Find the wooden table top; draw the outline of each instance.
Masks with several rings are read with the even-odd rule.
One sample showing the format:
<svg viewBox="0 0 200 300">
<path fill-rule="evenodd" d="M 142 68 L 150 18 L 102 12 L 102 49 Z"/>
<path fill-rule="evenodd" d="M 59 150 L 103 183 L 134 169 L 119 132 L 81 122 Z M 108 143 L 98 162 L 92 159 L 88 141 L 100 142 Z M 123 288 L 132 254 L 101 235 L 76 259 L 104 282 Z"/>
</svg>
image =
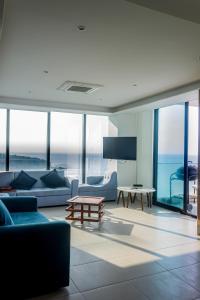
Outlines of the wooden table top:
<svg viewBox="0 0 200 300">
<path fill-rule="evenodd" d="M 94 205 L 98 205 L 103 202 L 104 198 L 105 197 L 94 197 L 82 196 L 79 196 L 75 197 L 67 201 L 67 203 L 83 204 Z"/>
</svg>

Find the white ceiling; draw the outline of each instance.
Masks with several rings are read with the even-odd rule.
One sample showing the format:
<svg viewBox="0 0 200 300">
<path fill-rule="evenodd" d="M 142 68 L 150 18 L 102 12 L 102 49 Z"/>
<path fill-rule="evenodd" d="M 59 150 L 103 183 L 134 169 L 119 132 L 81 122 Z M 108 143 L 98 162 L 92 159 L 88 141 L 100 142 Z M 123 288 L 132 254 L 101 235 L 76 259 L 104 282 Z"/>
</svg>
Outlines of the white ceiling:
<svg viewBox="0 0 200 300">
<path fill-rule="evenodd" d="M 200 24 L 200 14 L 199 16 L 200 8 L 200 1 L 198 0 L 169 0 L 165 1 L 161 0 L 127 0 L 127 1 L 140 5 L 147 7 L 151 9 L 159 11 L 171 15 Z"/>
<path fill-rule="evenodd" d="M 122 0 L 29 0 L 7 0 L 5 13 L 3 33 L 0 43 L 0 102 L 20 103 L 20 99 L 27 104 L 43 105 L 49 107 L 69 106 L 81 109 L 105 111 L 113 111 L 127 103 L 132 103 L 141 99 L 200 80 L 200 25 L 165 14 Z M 71 92 L 65 93 L 56 89 L 66 80 L 85 82 L 103 85 L 103 87 L 91 95 Z M 86 25 L 86 31 L 81 32 L 76 29 L 79 24 Z M 44 73 L 43 70 L 48 70 L 48 74 Z M 133 84 L 137 84 L 136 88 Z"/>
</svg>

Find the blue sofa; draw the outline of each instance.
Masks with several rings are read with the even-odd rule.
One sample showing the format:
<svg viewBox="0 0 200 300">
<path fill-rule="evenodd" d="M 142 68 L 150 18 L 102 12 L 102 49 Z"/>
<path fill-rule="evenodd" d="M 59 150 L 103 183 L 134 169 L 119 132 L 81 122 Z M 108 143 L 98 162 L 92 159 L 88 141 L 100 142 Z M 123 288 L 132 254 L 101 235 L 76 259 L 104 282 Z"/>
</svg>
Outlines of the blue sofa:
<svg viewBox="0 0 200 300">
<path fill-rule="evenodd" d="M 48 170 L 39 171 L 35 170 L 30 171 L 25 172 L 37 180 L 37 181 L 30 190 L 16 190 L 16 192 L 11 192 L 10 195 L 15 196 L 36 196 L 38 200 L 38 207 L 52 206 L 61 205 L 65 205 L 67 200 L 77 195 L 78 193 L 78 180 L 74 179 L 70 181 L 71 180 L 66 180 L 67 187 L 51 188 L 47 188 L 44 184 L 40 179 L 40 177 L 51 172 Z M 12 180 L 18 176 L 19 172 L 14 172 L 10 171 L 8 172 L 0 172 L 0 187 L 4 187 L 9 186 Z M 59 175 L 64 178 L 64 170 L 57 170 Z"/>
<path fill-rule="evenodd" d="M 78 194 L 81 196 L 91 196 L 104 197 L 106 202 L 111 200 L 115 201 L 117 197 L 117 172 L 113 172 L 109 175 L 103 176 L 91 176 L 87 177 L 87 183 L 85 184 L 80 184 L 78 190 Z"/>
<path fill-rule="evenodd" d="M 64 221 L 50 221 L 43 215 L 37 211 L 37 197 L 8 197 L 1 199 L 10 214 L 13 224 L 0 226 L 0 252 L 1 256 L 0 279 L 2 299 L 24 299 L 28 297 L 45 293 L 55 289 L 69 285 L 70 246 L 70 225 Z"/>
</svg>

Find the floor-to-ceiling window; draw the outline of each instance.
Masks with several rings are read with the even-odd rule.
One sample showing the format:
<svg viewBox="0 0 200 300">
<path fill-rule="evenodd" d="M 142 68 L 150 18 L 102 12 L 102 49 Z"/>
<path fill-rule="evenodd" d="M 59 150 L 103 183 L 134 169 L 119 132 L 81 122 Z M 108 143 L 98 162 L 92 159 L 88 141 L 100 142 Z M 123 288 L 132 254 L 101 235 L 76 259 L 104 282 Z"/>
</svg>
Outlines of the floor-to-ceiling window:
<svg viewBox="0 0 200 300">
<path fill-rule="evenodd" d="M 6 166 L 6 133 L 6 122 L 7 118 L 6 117 L 7 113 L 6 109 L 0 109 L 0 170 L 5 170 Z"/>
<path fill-rule="evenodd" d="M 50 169 L 54 168 L 59 169 L 64 169 L 67 176 L 78 178 L 82 183 L 88 175 L 104 175 L 106 171 L 110 172 L 116 169 L 116 162 L 103 159 L 103 136 L 117 136 L 117 129 L 107 116 L 89 115 L 71 113 L 51 112 L 41 112 L 35 111 L 0 109 L 0 170 L 13 170 Z"/>
<path fill-rule="evenodd" d="M 81 181 L 82 167 L 82 142 L 83 136 L 82 131 L 83 119 L 83 115 L 79 114 L 52 112 L 51 115 L 51 125 L 50 146 L 51 154 L 50 156 L 51 168 L 60 168 L 65 169 L 65 175 L 79 178 Z"/>
<path fill-rule="evenodd" d="M 46 160 L 47 138 L 47 113 L 43 112 L 28 111 L 16 110 L 10 110 L 10 154 L 9 161 L 10 169 L 14 170 L 29 169 L 46 169 Z"/>
<path fill-rule="evenodd" d="M 180 104 L 162 108 L 157 111 L 158 115 L 157 138 L 158 143 L 157 147 L 157 165 L 154 167 L 157 168 L 156 184 L 157 194 L 157 202 L 165 205 L 181 209 L 183 209 L 184 205 L 184 130 L 185 108 L 185 104 Z"/>
<path fill-rule="evenodd" d="M 104 175 L 107 169 L 108 160 L 104 159 L 103 158 L 103 137 L 105 137 L 109 135 L 109 119 L 107 116 L 87 115 L 86 124 L 86 176 L 97 175 Z"/>
</svg>

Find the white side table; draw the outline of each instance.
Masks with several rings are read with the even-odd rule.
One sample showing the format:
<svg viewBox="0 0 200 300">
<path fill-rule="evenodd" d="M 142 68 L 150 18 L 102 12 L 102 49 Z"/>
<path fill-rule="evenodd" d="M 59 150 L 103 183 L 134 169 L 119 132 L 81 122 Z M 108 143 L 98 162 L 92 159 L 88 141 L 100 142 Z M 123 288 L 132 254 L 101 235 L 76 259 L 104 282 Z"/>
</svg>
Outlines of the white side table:
<svg viewBox="0 0 200 300">
<path fill-rule="evenodd" d="M 118 189 L 119 193 L 117 203 L 118 205 L 121 197 L 122 198 L 124 207 L 125 207 L 125 201 L 124 192 L 128 192 L 127 203 L 126 207 L 128 208 L 129 204 L 129 200 L 132 203 L 134 203 L 137 195 L 138 194 L 140 195 L 141 205 L 142 211 L 144 208 L 143 199 L 143 195 L 145 194 L 147 198 L 147 203 L 149 208 L 153 207 L 152 206 L 152 195 L 156 190 L 153 188 L 143 188 L 121 187 L 116 188 Z M 133 194 L 133 198 L 132 196 Z"/>
</svg>

